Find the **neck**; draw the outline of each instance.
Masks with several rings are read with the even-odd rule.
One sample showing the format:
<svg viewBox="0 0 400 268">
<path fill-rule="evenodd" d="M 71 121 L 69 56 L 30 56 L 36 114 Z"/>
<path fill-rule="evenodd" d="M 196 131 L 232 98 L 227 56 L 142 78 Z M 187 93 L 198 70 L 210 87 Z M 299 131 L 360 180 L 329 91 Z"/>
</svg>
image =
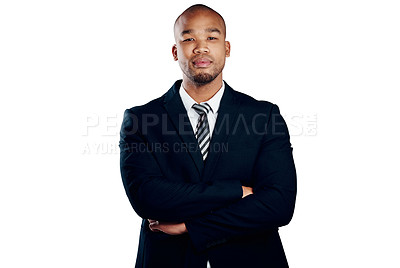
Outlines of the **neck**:
<svg viewBox="0 0 400 268">
<path fill-rule="evenodd" d="M 183 77 L 183 81 L 182 83 L 184 88 L 190 97 L 198 103 L 202 102 L 207 101 L 213 97 L 219 90 L 222 86 L 223 81 L 222 78 L 222 73 L 221 72 L 212 82 L 202 85 L 196 84 L 184 75 Z"/>
</svg>

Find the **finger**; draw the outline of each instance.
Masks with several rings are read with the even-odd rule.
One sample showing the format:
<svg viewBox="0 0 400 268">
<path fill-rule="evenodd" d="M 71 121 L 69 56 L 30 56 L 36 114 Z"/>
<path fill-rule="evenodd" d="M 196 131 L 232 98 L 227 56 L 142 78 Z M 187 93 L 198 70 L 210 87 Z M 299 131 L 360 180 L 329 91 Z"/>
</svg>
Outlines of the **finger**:
<svg viewBox="0 0 400 268">
<path fill-rule="evenodd" d="M 156 232 L 160 232 L 161 230 L 155 227 L 159 225 L 153 224 L 149 224 L 149 227 L 151 231 Z"/>
<path fill-rule="evenodd" d="M 155 221 L 149 224 L 149 227 L 150 225 L 153 229 L 154 228 L 160 225 L 158 221 Z"/>
</svg>

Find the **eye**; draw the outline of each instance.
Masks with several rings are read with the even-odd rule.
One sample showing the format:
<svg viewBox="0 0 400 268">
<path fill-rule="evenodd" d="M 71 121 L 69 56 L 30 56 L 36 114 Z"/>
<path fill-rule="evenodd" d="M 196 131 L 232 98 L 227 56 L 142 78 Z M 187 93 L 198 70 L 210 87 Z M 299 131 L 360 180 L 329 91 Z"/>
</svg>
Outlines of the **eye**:
<svg viewBox="0 0 400 268">
<path fill-rule="evenodd" d="M 217 38 L 215 37 L 208 37 L 208 40 L 217 40 Z"/>
<path fill-rule="evenodd" d="M 186 38 L 188 39 L 184 39 L 183 42 L 195 41 L 194 40 L 194 38 Z"/>
</svg>

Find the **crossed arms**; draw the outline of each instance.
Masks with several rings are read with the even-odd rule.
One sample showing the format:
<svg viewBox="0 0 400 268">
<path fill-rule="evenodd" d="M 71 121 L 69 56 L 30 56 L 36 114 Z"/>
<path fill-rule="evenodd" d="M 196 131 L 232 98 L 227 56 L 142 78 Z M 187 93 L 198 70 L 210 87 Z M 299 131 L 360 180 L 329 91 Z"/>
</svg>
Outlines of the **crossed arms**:
<svg viewBox="0 0 400 268">
<path fill-rule="evenodd" d="M 157 220 L 149 219 L 148 218 L 149 226 L 150 230 L 154 232 L 160 232 L 160 231 L 170 235 L 177 235 L 182 234 L 188 232 L 186 225 L 184 222 L 180 223 L 170 222 L 161 222 Z M 245 186 L 242 186 L 243 193 L 242 198 L 243 198 L 251 194 L 253 194 L 253 188 Z"/>
<path fill-rule="evenodd" d="M 254 185 L 246 187 L 240 183 L 240 178 L 229 180 L 196 183 L 176 182 L 169 181 L 163 177 L 160 167 L 151 152 L 136 151 L 127 149 L 132 144 L 146 144 L 145 138 L 138 130 L 137 123 L 130 109 L 125 112 L 121 133 L 121 173 L 125 189 L 129 199 L 136 213 L 144 219 L 148 219 L 151 230 L 174 234 L 188 232 L 193 243 L 198 250 L 202 250 L 217 244 L 222 243 L 231 238 L 264 231 L 288 224 L 292 217 L 294 209 L 296 192 L 296 176 L 289 136 L 287 128 L 277 106 L 273 105 L 270 110 L 267 126 L 252 174 Z"/>
</svg>

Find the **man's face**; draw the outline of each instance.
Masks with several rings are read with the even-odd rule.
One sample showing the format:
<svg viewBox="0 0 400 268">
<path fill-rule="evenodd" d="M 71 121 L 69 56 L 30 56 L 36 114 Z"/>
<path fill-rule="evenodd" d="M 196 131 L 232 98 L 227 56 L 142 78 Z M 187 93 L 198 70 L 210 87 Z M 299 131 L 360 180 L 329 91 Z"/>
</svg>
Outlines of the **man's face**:
<svg viewBox="0 0 400 268">
<path fill-rule="evenodd" d="M 176 43 L 173 47 L 173 51 L 174 60 L 178 61 L 181 69 L 186 77 L 196 84 L 206 84 L 212 81 L 221 74 L 225 64 L 225 58 L 230 56 L 230 45 L 228 41 L 225 41 L 225 30 L 223 22 L 217 14 L 207 11 L 196 11 L 196 12 L 183 15 L 177 22 L 175 26 L 175 39 Z"/>
</svg>

